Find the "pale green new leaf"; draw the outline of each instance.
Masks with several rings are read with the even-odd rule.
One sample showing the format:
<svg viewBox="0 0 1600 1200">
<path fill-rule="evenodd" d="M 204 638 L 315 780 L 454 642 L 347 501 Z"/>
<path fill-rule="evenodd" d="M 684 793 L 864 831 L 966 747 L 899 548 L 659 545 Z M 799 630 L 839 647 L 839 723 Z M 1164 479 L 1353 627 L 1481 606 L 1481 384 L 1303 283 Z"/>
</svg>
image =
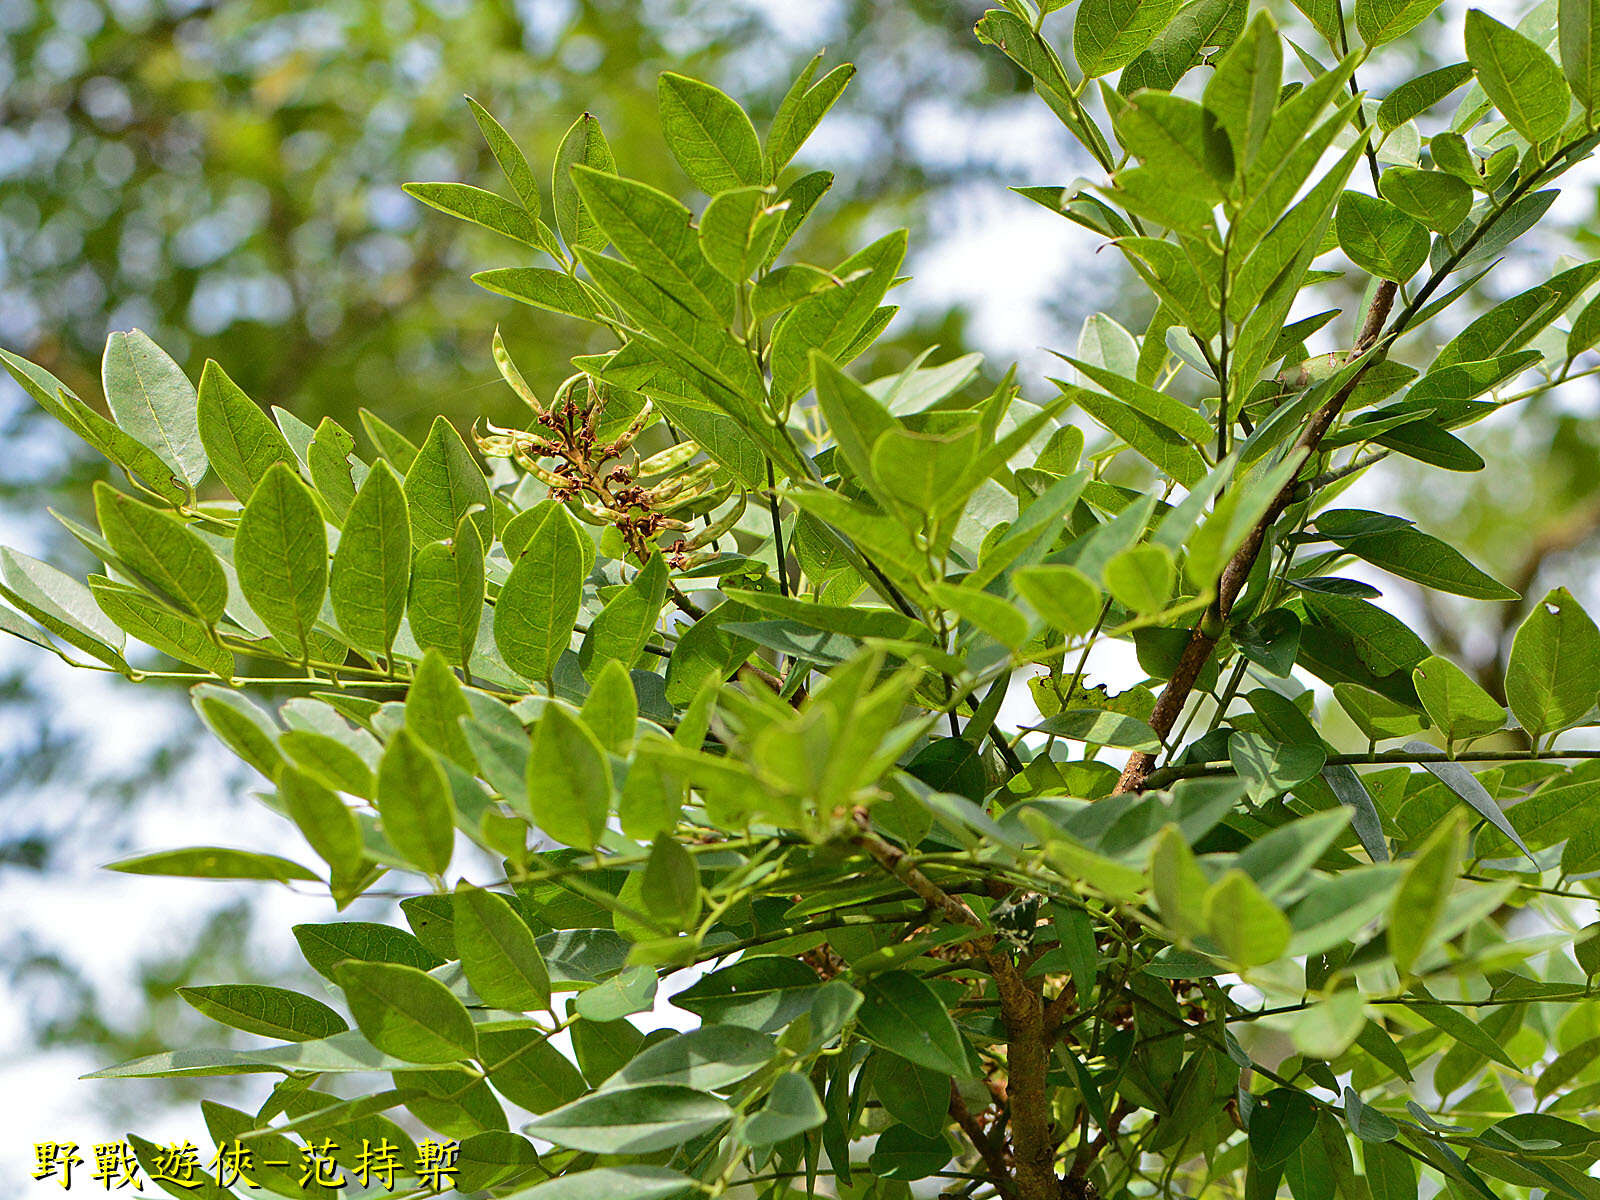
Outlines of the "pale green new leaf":
<svg viewBox="0 0 1600 1200">
<path fill-rule="evenodd" d="M 583 204 L 571 176 L 572 166 L 581 165 L 607 172 L 615 170 L 615 161 L 597 118 L 585 111 L 565 133 L 554 160 L 552 204 L 558 230 L 570 252 L 581 246 L 599 251 L 608 239 Z"/>
</svg>

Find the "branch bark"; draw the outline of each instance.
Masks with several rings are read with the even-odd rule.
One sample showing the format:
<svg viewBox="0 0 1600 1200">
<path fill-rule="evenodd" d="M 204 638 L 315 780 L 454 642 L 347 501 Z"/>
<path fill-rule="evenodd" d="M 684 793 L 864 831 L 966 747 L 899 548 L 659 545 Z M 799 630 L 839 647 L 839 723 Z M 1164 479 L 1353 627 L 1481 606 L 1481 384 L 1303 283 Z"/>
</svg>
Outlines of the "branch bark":
<svg viewBox="0 0 1600 1200">
<path fill-rule="evenodd" d="M 1028 980 L 1010 954 L 965 902 L 945 891 L 912 863 L 907 862 L 905 852 L 872 831 L 866 810 L 858 807 L 852 815 L 859 831 L 853 841 L 884 869 L 951 922 L 976 930 L 968 944 L 981 956 L 994 982 L 1007 1038 L 1007 1096 L 1014 1164 L 1006 1182 L 1014 1183 L 1016 1200 L 1062 1200 L 1063 1184 L 1054 1169 L 1058 1142 L 1050 1115 L 1048 1083 L 1049 1045 L 1045 1029 L 1042 980 Z"/>
<path fill-rule="evenodd" d="M 1274 523 L 1292 503 L 1299 485 L 1293 478 L 1284 485 L 1227 564 L 1219 580 L 1216 597 L 1200 624 L 1194 629 L 1174 671 L 1153 709 L 1149 724 L 1163 741 L 1169 736 L 1218 640 L 1236 599 L 1246 583 Z M 1313 455 L 1366 372 L 1380 356 L 1375 356 L 1311 416 L 1295 444 Z M 1360 356 L 1376 345 L 1395 299 L 1397 284 L 1384 280 L 1377 288 L 1351 352 L 1352 359 Z M 1143 790 L 1156 761 L 1152 753 L 1138 752 L 1131 756 L 1112 794 Z"/>
</svg>

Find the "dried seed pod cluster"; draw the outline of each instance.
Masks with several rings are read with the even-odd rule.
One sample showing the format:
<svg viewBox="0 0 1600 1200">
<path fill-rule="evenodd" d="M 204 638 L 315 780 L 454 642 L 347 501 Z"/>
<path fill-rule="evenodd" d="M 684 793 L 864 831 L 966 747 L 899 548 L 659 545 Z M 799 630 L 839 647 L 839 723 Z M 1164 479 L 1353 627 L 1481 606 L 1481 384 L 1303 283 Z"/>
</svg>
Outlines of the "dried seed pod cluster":
<svg viewBox="0 0 1600 1200">
<path fill-rule="evenodd" d="M 548 406 L 542 403 L 514 364 L 497 329 L 493 341 L 493 357 L 505 381 L 533 412 L 536 431 L 507 428 L 484 421 L 488 432 L 475 434 L 479 447 L 486 456 L 509 458 L 549 487 L 550 495 L 590 524 L 615 527 L 632 553 L 642 561 L 649 556 L 651 540 L 664 530 L 680 535 L 664 549 L 674 566 L 681 569 L 711 557 L 698 552 L 731 530 L 744 511 L 747 495 L 730 481 L 716 485 L 717 463 L 701 456 L 700 446 L 685 439 L 641 459 L 632 446 L 657 415 L 648 397 L 625 429 L 610 441 L 601 441 L 596 430 L 615 391 L 586 373 L 576 373 L 560 384 Z M 681 514 L 691 505 L 699 503 L 708 514 L 731 498 L 732 503 L 724 514 L 696 530 Z"/>
</svg>

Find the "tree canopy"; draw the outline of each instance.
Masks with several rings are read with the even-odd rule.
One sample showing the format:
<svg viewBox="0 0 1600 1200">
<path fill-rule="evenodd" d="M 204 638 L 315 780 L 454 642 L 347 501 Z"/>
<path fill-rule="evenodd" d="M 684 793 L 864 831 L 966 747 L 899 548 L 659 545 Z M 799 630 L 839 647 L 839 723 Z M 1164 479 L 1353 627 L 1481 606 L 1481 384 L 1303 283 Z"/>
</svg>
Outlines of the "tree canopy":
<svg viewBox="0 0 1600 1200">
<path fill-rule="evenodd" d="M 1014 0 L 977 20 L 976 42 L 1011 60 L 1102 171 L 1094 180 L 1017 189 L 1117 251 L 1150 299 L 1138 333 L 1099 313 L 1045 381 L 930 348 L 890 373 L 862 369 L 896 314 L 907 232 L 884 232 L 817 264 L 798 248 L 833 179 L 795 157 L 847 88 L 853 68 L 817 55 L 759 125 L 727 91 L 673 70 L 656 81 L 661 144 L 698 196 L 692 208 L 624 162 L 589 112 L 532 156 L 482 104 L 467 109 L 504 183 L 411 182 L 414 199 L 501 236 L 506 257 L 472 274 L 486 293 L 576 322 L 568 375 L 552 387 L 491 329 L 482 338 L 516 418 L 434 421 L 415 439 L 369 408 L 351 426 L 260 405 L 214 360 L 194 379 L 139 330 L 112 334 L 100 365 L 105 409 L 23 356 L 0 354 L 18 386 L 118 471 L 91 491 L 94 523 L 61 522 L 102 568 L 84 578 L 0 549 L 0 626 L 45 653 L 130 680 L 188 683 L 199 719 L 264 781 L 260 799 L 305 837 L 299 859 L 222 845 L 155 848 L 113 870 L 325 889 L 329 919 L 293 929 L 318 994 L 241 981 L 183 989 L 199 1012 L 265 1043 L 177 1047 L 97 1072 L 99 1079 L 279 1075 L 255 1111 L 202 1105 L 212 1139 L 325 1157 L 330 1179 L 387 1140 L 406 1188 L 525 1198 L 944 1194 L 1017 1200 L 1170 1195 L 1318 1198 L 1594 1194 L 1600 1029 L 1594 1029 L 1597 709 L 1600 629 L 1564 587 L 1502 620 L 1521 595 L 1449 541 L 1351 491 L 1401 458 L 1441 472 L 1483 471 L 1473 429 L 1600 372 L 1600 261 L 1558 263 L 1503 300 L 1472 304 L 1553 207 L 1563 178 L 1598 146 L 1594 6 L 1540 7 L 1515 29 L 1475 9 L 1460 28 L 1466 58 L 1367 95 L 1357 77 L 1434 11 L 1430 2 L 1304 8 L 1323 45 L 1308 49 L 1238 0 L 1081 0 L 1065 33 L 1059 4 Z M 1415 629 L 1400 587 L 1466 604 L 1509 643 L 1491 680 Z M 392 898 L 405 925 L 337 919 L 358 898 Z M 165 1160 L 133 1130 L 130 1149 L 153 1178 Z"/>
</svg>

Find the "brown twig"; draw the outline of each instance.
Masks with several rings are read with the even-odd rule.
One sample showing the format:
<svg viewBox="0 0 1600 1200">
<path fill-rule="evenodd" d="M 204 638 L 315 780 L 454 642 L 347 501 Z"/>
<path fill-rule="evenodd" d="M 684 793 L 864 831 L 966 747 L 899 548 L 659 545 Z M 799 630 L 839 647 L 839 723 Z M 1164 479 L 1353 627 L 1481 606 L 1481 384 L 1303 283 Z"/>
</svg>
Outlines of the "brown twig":
<svg viewBox="0 0 1600 1200">
<path fill-rule="evenodd" d="M 1049 1045 L 1045 1033 L 1042 980 L 1030 980 L 967 903 L 949 894 L 907 859 L 905 852 L 872 831 L 866 809 L 857 807 L 852 815 L 859 832 L 853 841 L 882 867 L 950 921 L 977 931 L 968 944 L 981 955 L 994 982 L 1007 1039 L 1007 1091 L 1017 1200 L 1061 1200 L 1062 1184 L 1054 1166 L 1057 1143 L 1048 1100 Z"/>
<path fill-rule="evenodd" d="M 991 1176 L 996 1192 L 1009 1200 L 1014 1200 L 1016 1195 L 1011 1179 L 1011 1165 L 1002 1148 L 969 1109 L 952 1079 L 949 1107 L 950 1114 L 979 1154 Z"/>
<path fill-rule="evenodd" d="M 1283 486 L 1224 569 L 1217 586 L 1217 595 L 1200 624 L 1195 628 L 1150 717 L 1149 724 L 1163 740 L 1169 735 L 1217 643 L 1234 603 L 1246 583 L 1272 526 L 1293 501 L 1298 485 L 1293 478 Z M 1374 356 L 1313 414 L 1296 441 L 1296 448 L 1312 455 L 1365 374 L 1379 356 Z M 1377 288 L 1351 352 L 1351 359 L 1358 358 L 1376 345 L 1394 302 L 1397 284 L 1384 280 Z M 1137 752 L 1130 756 L 1113 794 L 1142 790 L 1156 760 L 1151 753 Z"/>
</svg>

